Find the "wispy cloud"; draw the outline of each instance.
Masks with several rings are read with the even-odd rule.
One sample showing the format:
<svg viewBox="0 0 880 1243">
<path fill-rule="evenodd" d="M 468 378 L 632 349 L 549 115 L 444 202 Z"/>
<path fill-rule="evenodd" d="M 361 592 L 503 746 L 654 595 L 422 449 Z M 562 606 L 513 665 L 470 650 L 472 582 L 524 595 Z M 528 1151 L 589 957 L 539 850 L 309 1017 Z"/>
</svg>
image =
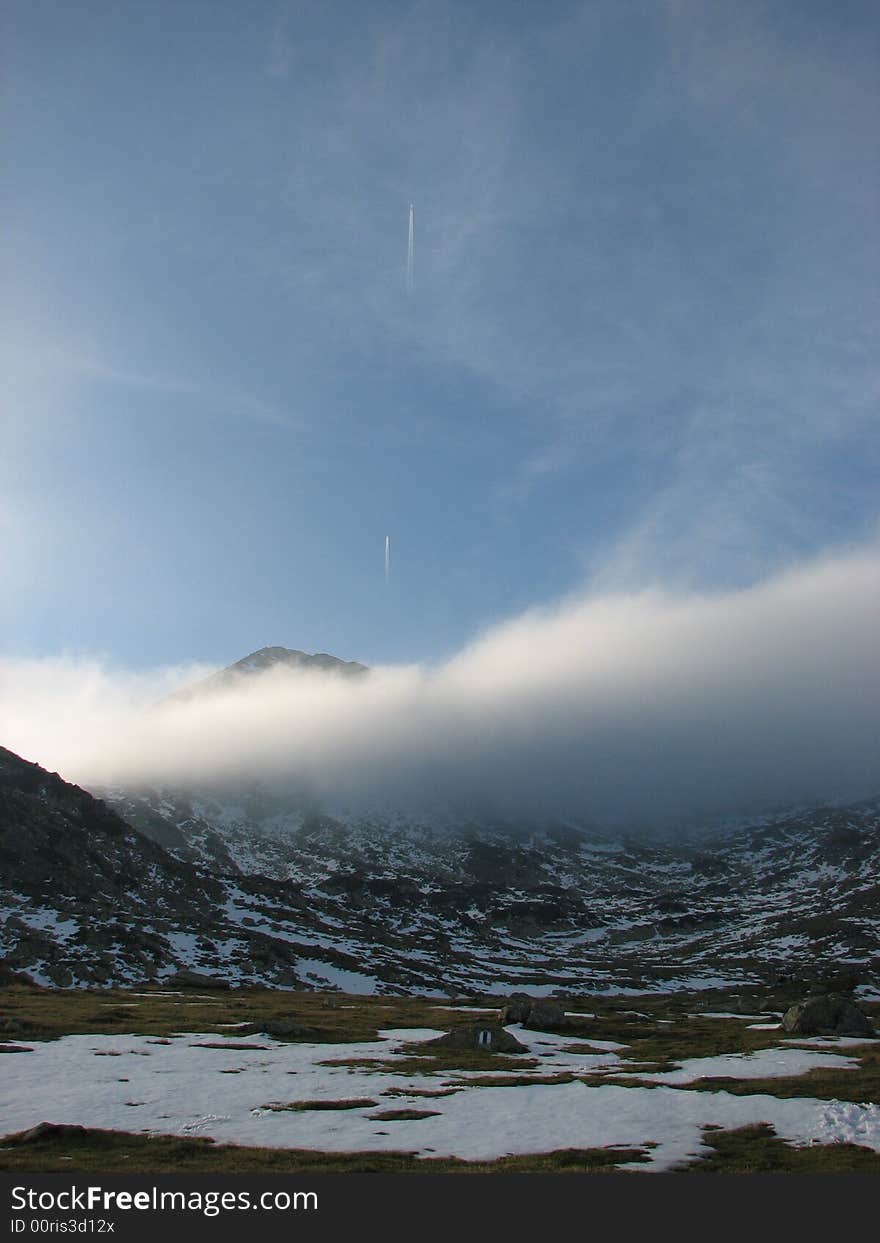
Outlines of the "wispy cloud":
<svg viewBox="0 0 880 1243">
<path fill-rule="evenodd" d="M 231 388 L 183 376 L 148 370 L 137 370 L 105 360 L 99 354 L 48 343 L 28 343 L 20 344 L 10 341 L 4 350 L 10 370 L 38 371 L 42 382 L 69 379 L 154 392 L 184 399 L 191 405 L 229 417 L 242 418 L 292 428 L 297 423 L 287 412 L 260 398 Z"/>
<path fill-rule="evenodd" d="M 518 467 L 493 485 L 501 505 L 528 505 L 559 473 L 580 469 L 588 486 L 608 485 L 608 459 L 646 463 L 646 486 L 628 530 L 607 532 L 605 556 L 650 566 L 658 559 L 711 571 L 719 540 L 695 556 L 696 540 L 726 527 L 742 570 L 768 568 L 834 537 L 834 519 L 809 514 L 829 437 L 853 454 L 876 405 L 877 377 L 861 260 L 870 261 L 871 193 L 862 173 L 877 93 L 853 37 L 842 43 L 803 33 L 792 40 L 790 25 L 762 5 L 718 6 L 671 2 L 598 17 L 592 4 L 544 20 L 530 42 L 499 30 L 492 44 L 450 33 L 447 8 L 417 8 L 388 25 L 374 24 L 359 57 L 327 82 L 285 188 L 293 218 L 306 223 L 310 269 L 295 265 L 324 313 L 339 319 L 350 342 L 387 338 L 440 366 L 464 369 L 511 402 L 507 416 L 525 451 Z M 402 298 L 406 202 L 412 197 L 419 211 L 419 282 L 413 301 Z M 555 84 L 545 101 L 535 93 L 544 56 L 564 84 L 569 64 L 586 85 L 574 92 Z M 624 64 L 634 55 L 642 60 L 618 81 L 603 66 Z M 856 505 L 872 504 L 865 488 Z"/>
<path fill-rule="evenodd" d="M 426 547 L 447 537 L 446 515 L 465 502 L 467 529 L 456 536 L 457 563 L 474 581 L 490 562 L 526 599 L 548 549 L 566 541 L 553 589 L 584 567 L 605 590 L 664 583 L 702 587 L 749 583 L 818 549 L 847 545 L 871 532 L 878 512 L 876 203 L 874 122 L 880 89 L 855 5 L 835 17 L 752 1 L 735 5 L 646 0 L 521 7 L 504 22 L 493 9 L 434 0 L 402 6 L 273 4 L 218 13 L 203 73 L 189 74 L 201 32 L 181 8 L 179 53 L 141 150 L 105 106 L 115 90 L 138 118 L 143 100 L 122 77 L 132 65 L 165 63 L 165 12 L 145 20 L 150 47 L 121 21 L 110 30 L 95 89 L 70 80 L 85 118 L 63 129 L 42 53 L 56 35 L 37 19 L 24 68 L 40 85 L 21 94 L 20 156 L 45 141 L 47 158 L 28 167 L 29 200 L 41 210 L 16 217 L 22 259 L 11 297 L 19 322 L 34 322 L 29 378 L 11 420 L 26 424 L 44 387 L 55 418 L 71 418 L 67 383 L 105 390 L 94 408 L 112 412 L 119 390 L 171 398 L 183 408 L 308 430 L 300 486 L 277 485 L 280 508 L 295 500 L 298 529 L 317 526 L 339 554 L 339 597 L 359 573 L 345 504 L 325 523 L 325 470 L 371 456 L 380 473 L 399 456 L 437 500 L 420 515 Z M 404 290 L 408 202 L 417 205 L 417 278 L 411 299 Z M 238 480 L 243 497 L 265 496 L 266 459 L 255 458 Z M 412 504 L 388 471 L 374 508 Z M 542 533 L 540 553 L 519 560 L 518 526 Z M 41 463 L 23 453 L 33 495 L 40 491 Z M 489 615 L 498 605 L 476 592 L 471 617 Z M 351 619 L 353 650 L 370 608 Z M 340 612 L 329 589 L 314 609 Z M 297 613 L 293 585 L 278 612 Z M 441 596 L 426 572 L 424 602 Z M 364 492 L 356 520 L 374 505 Z M 58 64 L 72 59 L 58 37 Z M 370 514 L 384 534 L 387 514 Z"/>
</svg>

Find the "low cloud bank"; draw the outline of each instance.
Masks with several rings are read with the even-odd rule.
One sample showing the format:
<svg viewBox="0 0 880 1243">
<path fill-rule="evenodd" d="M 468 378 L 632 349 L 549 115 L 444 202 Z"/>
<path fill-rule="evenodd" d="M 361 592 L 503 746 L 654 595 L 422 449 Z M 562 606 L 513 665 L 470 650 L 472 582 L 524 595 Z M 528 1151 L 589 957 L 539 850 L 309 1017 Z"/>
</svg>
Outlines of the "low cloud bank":
<svg viewBox="0 0 880 1243">
<path fill-rule="evenodd" d="M 279 669 L 243 680 L 239 687 L 187 702 L 156 703 L 172 689 L 205 673 L 201 668 L 134 677 L 71 661 L 0 662 L 0 743 L 81 784 L 217 785 L 258 780 L 308 793 L 329 806 L 453 807 L 478 814 L 545 820 L 555 818 L 636 827 L 686 824 L 822 799 L 863 797 L 880 789 L 880 554 L 872 551 L 820 562 L 735 594 L 677 596 L 660 592 L 575 599 L 532 611 L 490 630 L 440 668 L 379 668 L 357 681 Z"/>
</svg>

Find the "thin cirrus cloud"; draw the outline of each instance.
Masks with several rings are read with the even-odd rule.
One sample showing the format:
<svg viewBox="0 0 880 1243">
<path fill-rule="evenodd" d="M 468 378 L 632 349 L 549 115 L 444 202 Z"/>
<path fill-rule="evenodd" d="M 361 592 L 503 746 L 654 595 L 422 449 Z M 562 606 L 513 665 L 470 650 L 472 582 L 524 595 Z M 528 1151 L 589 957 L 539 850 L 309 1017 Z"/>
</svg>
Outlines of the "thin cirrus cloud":
<svg viewBox="0 0 880 1243">
<path fill-rule="evenodd" d="M 245 779 L 296 791 L 328 809 L 391 806 L 541 822 L 558 819 L 635 828 L 689 825 L 817 800 L 865 797 L 880 790 L 880 665 L 875 656 L 880 621 L 880 553 L 874 548 L 825 559 L 744 590 L 722 594 L 678 594 L 656 591 L 577 598 L 523 614 L 485 632 L 439 668 L 383 667 L 356 681 L 275 670 L 210 696 L 176 703 L 163 697 L 205 671 L 179 668 L 152 675 L 126 675 L 76 660 L 0 663 L 0 732 L 10 747 L 84 785 L 191 785 L 214 790 Z"/>
<path fill-rule="evenodd" d="M 312 194 L 337 261 L 315 272 L 316 297 L 350 322 L 351 337 L 384 332 L 437 363 L 470 373 L 512 402 L 508 423 L 524 437 L 521 459 L 507 474 L 488 481 L 499 511 L 524 506 L 573 470 L 594 490 L 623 470 L 641 481 L 629 520 L 581 536 L 605 581 L 636 582 L 662 559 L 675 581 L 744 583 L 824 545 L 861 537 L 851 515 L 877 509 L 856 462 L 876 405 L 875 296 L 865 275 L 874 271 L 875 194 L 864 171 L 874 145 L 869 122 L 876 109 L 876 83 L 854 33 L 793 26 L 758 5 L 719 7 L 671 2 L 623 10 L 578 4 L 541 23 L 527 43 L 508 29 L 487 49 L 478 38 L 456 55 L 439 6 L 436 30 L 420 9 L 367 39 L 367 54 L 318 91 L 321 117 L 288 188 L 293 216 L 314 219 Z M 369 268 L 367 254 L 393 259 L 385 238 L 387 203 L 413 197 L 419 211 L 419 277 L 413 302 L 402 299 L 402 213 L 398 263 Z M 850 508 L 839 505 L 826 468 L 831 453 L 844 474 Z M 366 198 L 340 195 L 335 179 L 344 168 L 356 172 Z M 736 514 L 736 539 L 725 536 L 728 512 Z M 350 297 L 354 272 L 363 296 Z"/>
<path fill-rule="evenodd" d="M 258 396 L 197 378 L 145 367 L 141 368 L 112 361 L 92 351 L 44 341 L 37 344 L 25 341 L 8 348 L 8 366 L 24 388 L 36 373 L 45 385 L 47 381 L 69 394 L 72 386 L 98 384 L 120 389 L 143 390 L 167 397 L 183 399 L 199 408 L 208 408 L 218 414 L 286 427 L 295 426 L 295 421 L 282 409 Z"/>
<path fill-rule="evenodd" d="M 11 64 L 19 193 L 11 215 L 9 302 L 18 324 L 5 470 L 17 507 L 51 535 L 3 570 L 11 643 L 106 645 L 121 660 L 175 661 L 184 653 L 257 645 L 232 628 L 227 600 L 249 601 L 250 627 L 268 640 L 438 659 L 489 619 L 588 579 L 595 593 L 746 587 L 814 554 L 870 539 L 877 512 L 875 76 L 871 6 L 796 13 L 755 0 L 736 5 L 644 0 L 507 8 L 446 3 L 308 8 L 281 0 L 268 6 L 227 6 L 207 28 L 186 5 L 123 6 L 101 24 L 101 37 L 21 3 Z M 87 574 L 65 584 L 80 630 L 30 580 L 37 557 L 58 583 L 102 541 L 89 478 L 120 551 L 119 596 L 132 601 L 145 581 L 168 624 L 160 636 L 136 600 L 110 628 Z M 407 607 L 390 612 L 388 592 L 365 590 L 362 530 L 378 548 L 387 529 L 408 532 L 398 546 Z M 416 210 L 414 289 L 406 296 L 407 207 Z M 136 86 L 145 76 L 164 85 L 147 98 Z M 195 563 L 206 589 L 190 602 Z"/>
</svg>

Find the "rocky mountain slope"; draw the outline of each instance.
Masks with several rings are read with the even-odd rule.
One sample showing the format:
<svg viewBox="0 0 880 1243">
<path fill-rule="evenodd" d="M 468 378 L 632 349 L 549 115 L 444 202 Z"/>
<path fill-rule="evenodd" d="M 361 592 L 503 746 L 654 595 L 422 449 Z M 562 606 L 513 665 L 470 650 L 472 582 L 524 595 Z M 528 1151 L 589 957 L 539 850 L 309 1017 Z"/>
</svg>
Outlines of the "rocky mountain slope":
<svg viewBox="0 0 880 1243">
<path fill-rule="evenodd" d="M 227 917 L 228 885 L 203 868 L 178 859 L 124 822 L 115 812 L 83 790 L 0 747 L 0 951 L 4 972 L 24 972 L 38 983 L 97 985 L 164 977 L 206 956 L 219 963 L 232 954 L 276 982 L 294 982 L 295 950 L 253 928 L 239 928 Z M 259 893 L 262 901 L 271 900 L 271 885 Z"/>
<path fill-rule="evenodd" d="M 687 978 L 691 982 L 810 973 L 823 965 L 847 963 L 869 973 L 880 967 L 880 803 L 799 811 L 725 833 L 680 842 L 610 837 L 570 825 L 549 825 L 530 831 L 496 824 L 450 823 L 440 828 L 406 815 L 334 818 L 283 806 L 283 800 L 252 787 L 245 799 L 233 801 L 164 790 L 117 797 L 116 807 L 147 832 L 160 823 L 183 839 L 174 852 L 220 874 L 269 877 L 306 897 L 312 909 L 345 927 L 348 946 L 364 962 L 395 959 L 394 942 L 408 946 L 400 967 L 437 971 L 438 982 L 461 985 L 462 970 L 481 989 L 502 978 L 508 984 L 573 986 L 580 981 L 640 987 Z"/>
<path fill-rule="evenodd" d="M 803 809 L 715 833 L 666 840 L 607 835 L 581 825 L 553 823 L 520 826 L 388 809 L 328 814 L 275 787 L 241 781 L 226 788 L 116 788 L 99 791 L 106 803 L 0 748 L 0 949 L 7 967 L 50 985 L 97 984 L 167 978 L 183 968 L 238 983 L 342 988 L 348 991 L 529 992 L 706 988 L 848 972 L 870 990 L 880 984 L 880 799 L 856 806 Z M 268 646 L 175 696 L 190 702 L 279 668 L 346 677 L 366 676 L 364 665 Z"/>
<path fill-rule="evenodd" d="M 32 764 L 0 750 L 0 950 L 8 967 L 52 984 L 128 982 L 167 977 L 182 968 L 222 977 L 231 983 L 265 983 L 291 987 L 339 987 L 349 991 L 530 992 L 696 988 L 808 978 L 848 969 L 871 989 L 880 979 L 880 803 L 802 811 L 686 843 L 605 837 L 574 826 L 548 825 L 528 831 L 495 824 L 450 823 L 440 828 L 411 816 L 339 818 L 310 814 L 255 786 L 234 800 L 179 790 L 113 791 L 113 810 Z"/>
</svg>

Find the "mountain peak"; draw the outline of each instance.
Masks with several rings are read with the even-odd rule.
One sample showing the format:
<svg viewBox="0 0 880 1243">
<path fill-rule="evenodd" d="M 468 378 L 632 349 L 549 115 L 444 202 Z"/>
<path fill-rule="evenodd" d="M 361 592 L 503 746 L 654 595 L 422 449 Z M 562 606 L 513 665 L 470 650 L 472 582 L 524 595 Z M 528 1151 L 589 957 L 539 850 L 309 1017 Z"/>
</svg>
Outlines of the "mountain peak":
<svg viewBox="0 0 880 1243">
<path fill-rule="evenodd" d="M 358 660 L 342 660 L 337 656 L 328 655 L 325 651 L 318 651 L 310 655 L 305 651 L 299 651 L 295 648 L 260 648 L 220 671 L 227 675 L 235 671 L 241 674 L 254 674 L 278 665 L 285 665 L 290 669 L 315 669 L 352 674 L 366 674 L 367 666 L 358 664 Z"/>
<path fill-rule="evenodd" d="M 169 696 L 169 701 L 183 702 L 202 695 L 227 690 L 249 678 L 278 667 L 299 671 L 335 674 L 349 678 L 362 676 L 368 672 L 368 667 L 353 661 L 347 661 L 323 652 L 311 654 L 299 650 L 276 646 L 266 646 L 255 651 L 204 679 Z"/>
<path fill-rule="evenodd" d="M 277 646 L 267 646 L 253 652 L 221 671 L 221 674 L 250 674 L 281 665 L 289 668 L 338 672 L 349 675 L 367 672 L 367 667 L 352 661 L 347 661 L 323 652 L 311 654 L 298 650 Z"/>
</svg>

